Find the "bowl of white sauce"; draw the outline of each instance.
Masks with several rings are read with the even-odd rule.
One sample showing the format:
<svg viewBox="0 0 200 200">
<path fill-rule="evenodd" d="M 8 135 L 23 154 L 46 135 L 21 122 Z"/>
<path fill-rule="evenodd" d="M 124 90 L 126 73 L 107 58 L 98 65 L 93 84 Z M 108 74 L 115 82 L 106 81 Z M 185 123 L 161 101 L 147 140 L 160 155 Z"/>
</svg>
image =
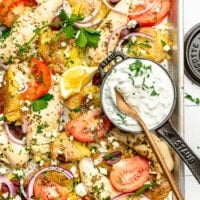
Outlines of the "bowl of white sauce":
<svg viewBox="0 0 200 200">
<path fill-rule="evenodd" d="M 117 88 L 123 96 L 125 101 L 132 107 L 137 110 L 137 111 L 147 126 L 149 130 L 155 130 L 164 123 L 165 123 L 174 107 L 175 103 L 175 87 L 172 80 L 166 70 L 161 66 L 153 61 L 141 58 L 129 58 L 118 52 L 117 51 L 117 56 L 122 55 L 123 60 L 119 62 L 110 70 L 106 73 L 104 73 L 105 61 L 103 66 L 100 65 L 101 70 L 100 71 L 104 77 L 101 89 L 101 96 L 102 106 L 105 113 L 112 123 L 116 126 L 125 131 L 130 132 L 140 132 L 142 131 L 141 127 L 137 121 L 133 118 L 121 112 L 118 108 L 116 104 L 116 99 L 115 88 Z"/>
<path fill-rule="evenodd" d="M 156 130 L 156 132 L 166 140 L 177 153 L 191 171 L 200 184 L 200 160 L 198 157 L 178 133 L 171 123 L 169 119 L 174 110 L 176 97 L 175 85 L 167 71 L 159 64 L 147 59 L 139 58 L 130 58 L 120 52 L 115 51 L 106 58 L 99 66 L 100 73 L 103 78 L 101 89 L 101 101 L 104 112 L 113 124 L 121 130 L 132 133 L 132 134 L 142 132 L 142 130 L 138 122 L 133 118 L 121 112 L 116 105 L 116 100 L 115 87 L 119 91 L 129 105 L 138 111 L 138 113 L 147 126 L 148 130 Z M 105 71 L 106 66 L 112 61 L 116 61 L 119 56 L 122 59 L 106 73 Z"/>
</svg>

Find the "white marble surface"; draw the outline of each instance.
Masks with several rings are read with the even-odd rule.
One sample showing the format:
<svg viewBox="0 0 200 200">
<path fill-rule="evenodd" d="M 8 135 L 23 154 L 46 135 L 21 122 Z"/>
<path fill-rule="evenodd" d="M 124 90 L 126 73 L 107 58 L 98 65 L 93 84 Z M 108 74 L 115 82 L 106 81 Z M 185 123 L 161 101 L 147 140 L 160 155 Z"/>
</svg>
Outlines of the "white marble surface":
<svg viewBox="0 0 200 200">
<path fill-rule="evenodd" d="M 199 157 L 200 157 L 200 106 L 198 106 L 188 100 L 185 100 L 185 107 L 184 105 L 185 111 L 185 139 L 190 146 Z M 200 5 L 200 1 L 196 0 L 184 0 L 184 30 L 185 34 L 194 24 L 200 23 L 200 16 L 199 11 Z M 200 200 L 200 186 L 186 166 L 185 173 L 185 200 Z M 198 86 L 194 84 L 186 77 L 185 78 L 185 82 L 184 86 L 185 92 L 189 93 L 190 94 L 194 97 L 196 97 L 200 98 L 200 86 Z"/>
</svg>

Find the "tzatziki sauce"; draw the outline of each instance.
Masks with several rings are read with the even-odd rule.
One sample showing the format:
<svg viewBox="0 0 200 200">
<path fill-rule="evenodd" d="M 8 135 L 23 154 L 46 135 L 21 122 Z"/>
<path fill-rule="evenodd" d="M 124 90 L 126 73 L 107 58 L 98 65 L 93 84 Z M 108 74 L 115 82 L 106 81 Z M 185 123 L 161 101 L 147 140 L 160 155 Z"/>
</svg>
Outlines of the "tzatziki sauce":
<svg viewBox="0 0 200 200">
<path fill-rule="evenodd" d="M 109 73 L 105 78 L 103 84 L 101 94 L 103 110 L 113 124 L 126 131 L 131 132 L 138 132 L 142 131 L 142 129 L 138 122 L 133 118 L 121 112 L 117 107 L 116 103 L 116 99 L 115 88 L 121 93 L 125 100 L 130 106 L 137 110 L 138 113 L 147 126 L 149 130 L 153 130 L 159 126 L 168 116 L 174 104 L 175 93 L 172 81 L 166 71 L 159 65 L 149 60 L 141 59 L 130 58 L 125 60 L 113 67 Z"/>
</svg>

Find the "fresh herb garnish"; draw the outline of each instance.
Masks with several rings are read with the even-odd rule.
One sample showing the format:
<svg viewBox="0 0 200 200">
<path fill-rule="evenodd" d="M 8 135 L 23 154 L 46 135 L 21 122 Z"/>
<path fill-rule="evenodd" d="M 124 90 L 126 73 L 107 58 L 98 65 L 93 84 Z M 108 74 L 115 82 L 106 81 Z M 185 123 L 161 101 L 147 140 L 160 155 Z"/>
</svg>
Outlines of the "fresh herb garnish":
<svg viewBox="0 0 200 200">
<path fill-rule="evenodd" d="M 147 48 L 152 48 L 152 46 L 146 42 L 144 44 L 143 42 L 138 44 L 141 46 Z"/>
<path fill-rule="evenodd" d="M 43 129 L 49 126 L 48 125 L 47 123 L 43 123 L 45 124 L 38 125 L 36 131 L 37 134 L 43 133 Z"/>
<path fill-rule="evenodd" d="M 163 48 L 167 43 L 163 40 L 161 40 L 161 44 Z"/>
<path fill-rule="evenodd" d="M 185 98 L 196 104 L 196 105 L 200 105 L 200 98 L 196 98 L 192 97 L 193 96 L 187 93 L 185 93 Z"/>
<path fill-rule="evenodd" d="M 3 42 L 10 34 L 11 29 L 7 29 L 3 30 L 1 35 L 0 38 L 0 42 Z"/>
<path fill-rule="evenodd" d="M 147 70 L 151 71 L 152 68 L 149 64 L 148 66 L 144 64 L 139 60 L 136 60 L 135 62 L 129 65 L 129 69 L 131 72 L 135 72 L 134 76 L 136 77 L 138 76 L 142 76 L 140 75 L 144 74 L 144 71 L 149 71 Z"/>
<path fill-rule="evenodd" d="M 126 116 L 122 114 L 118 113 L 117 114 L 117 115 L 121 120 L 124 125 L 126 122 Z"/>
<path fill-rule="evenodd" d="M 44 96 L 37 100 L 35 100 L 31 102 L 33 111 L 35 112 L 39 112 L 40 110 L 44 109 L 48 106 L 48 102 L 53 99 L 53 95 L 49 94 L 48 94 L 44 95 Z"/>
<path fill-rule="evenodd" d="M 61 21 L 54 22 L 47 24 L 35 29 L 34 32 L 35 33 L 31 39 L 26 43 L 22 45 L 20 44 L 16 45 L 20 48 L 18 52 L 19 56 L 23 56 L 24 54 L 25 53 L 29 51 L 31 47 L 31 43 L 35 40 L 36 36 L 40 34 L 40 32 L 44 30 L 45 28 L 50 27 L 54 25 L 60 25 L 61 27 L 60 31 L 53 37 L 51 41 L 55 42 L 56 41 L 64 34 L 68 40 L 74 38 L 77 46 L 82 48 L 89 47 L 97 48 L 99 40 L 100 40 L 100 32 L 90 28 L 79 28 L 75 25 L 75 21 L 76 23 L 84 18 L 80 15 L 77 15 L 73 14 L 69 17 L 63 9 L 62 9 L 59 14 L 58 16 L 60 20 Z"/>
<path fill-rule="evenodd" d="M 7 118 L 3 115 L 4 116 L 0 116 L 0 121 L 5 121 L 6 119 Z"/>
<path fill-rule="evenodd" d="M 155 183 L 147 183 L 145 184 L 139 189 L 135 192 L 134 196 L 136 197 L 142 195 L 145 191 L 150 189 L 154 186 L 158 184 Z"/>
<path fill-rule="evenodd" d="M 79 107 L 77 107 L 72 110 L 76 113 L 81 111 L 81 108 Z"/>
</svg>

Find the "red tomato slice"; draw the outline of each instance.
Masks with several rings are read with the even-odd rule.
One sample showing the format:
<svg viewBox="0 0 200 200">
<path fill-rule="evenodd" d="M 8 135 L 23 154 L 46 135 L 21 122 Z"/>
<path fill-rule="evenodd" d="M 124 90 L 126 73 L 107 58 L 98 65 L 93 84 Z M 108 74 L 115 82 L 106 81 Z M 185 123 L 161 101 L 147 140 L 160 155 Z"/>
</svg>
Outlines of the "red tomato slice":
<svg viewBox="0 0 200 200">
<path fill-rule="evenodd" d="M 110 129 L 111 124 L 110 122 L 110 126 L 108 121 L 107 120 L 107 125 L 104 125 L 104 120 L 101 121 L 101 117 L 102 111 L 100 108 L 95 108 L 97 109 L 90 110 L 83 114 L 77 118 L 66 123 L 65 127 L 66 131 L 73 135 L 76 140 L 83 142 L 91 142 L 95 141 L 95 140 L 103 137 L 106 132 Z"/>
<path fill-rule="evenodd" d="M 34 187 L 34 195 L 35 199 L 48 200 L 55 200 L 53 199 L 66 200 L 68 198 L 68 194 L 66 189 L 65 187 L 52 182 L 47 181 L 43 175 L 39 175 L 35 182 Z M 57 195 L 57 197 L 56 197 L 52 195 Z"/>
<path fill-rule="evenodd" d="M 12 25 L 12 24 L 20 14 L 22 12 L 23 12 L 25 6 L 32 6 L 37 5 L 37 2 L 34 0 L 2 0 L 2 2 L 0 4 L 0 23 L 2 23 L 9 27 Z"/>
<path fill-rule="evenodd" d="M 42 61 L 38 59 L 34 58 L 32 58 L 30 65 L 30 76 L 31 76 L 30 80 L 28 84 L 28 89 L 23 93 L 22 94 L 22 98 L 28 100 L 34 100 L 39 98 L 45 95 L 48 91 L 51 85 L 51 72 L 49 67 Z"/>
<path fill-rule="evenodd" d="M 168 14 L 170 10 L 171 6 L 171 1 L 169 0 L 157 0 L 155 6 L 153 8 L 146 12 L 140 15 L 136 15 L 136 16 L 130 14 L 129 16 L 128 16 L 130 20 L 134 19 L 135 20 L 141 25 L 139 26 L 152 26 L 160 23 Z"/>
<path fill-rule="evenodd" d="M 142 157 L 138 156 L 134 156 L 132 157 L 120 160 L 119 162 L 113 165 L 113 168 L 110 173 L 110 179 L 111 183 L 116 190 L 122 192 L 130 192 L 134 191 L 143 186 L 146 181 L 148 181 L 149 177 L 149 164 L 148 160 Z"/>
</svg>

